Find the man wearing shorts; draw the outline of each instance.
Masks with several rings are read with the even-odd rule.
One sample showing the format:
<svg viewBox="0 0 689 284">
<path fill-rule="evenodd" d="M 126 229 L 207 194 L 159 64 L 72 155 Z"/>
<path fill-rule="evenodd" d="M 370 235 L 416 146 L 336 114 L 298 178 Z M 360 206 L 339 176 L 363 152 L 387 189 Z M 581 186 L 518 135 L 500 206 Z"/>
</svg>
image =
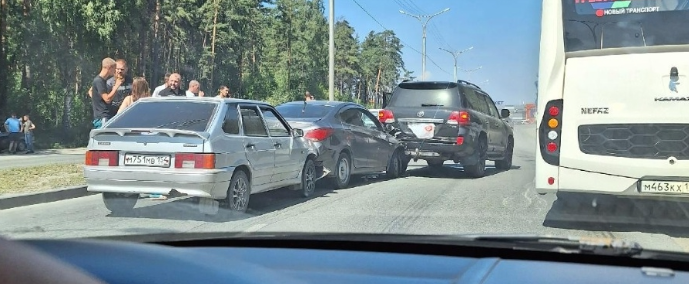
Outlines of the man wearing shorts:
<svg viewBox="0 0 689 284">
<path fill-rule="evenodd" d="M 9 134 L 10 145 L 9 146 L 8 153 L 16 154 L 16 150 L 19 143 L 21 143 L 22 134 L 21 131 L 21 122 L 17 119 L 16 114 L 13 113 L 11 117 L 6 120 L 4 124 L 6 130 Z"/>
</svg>

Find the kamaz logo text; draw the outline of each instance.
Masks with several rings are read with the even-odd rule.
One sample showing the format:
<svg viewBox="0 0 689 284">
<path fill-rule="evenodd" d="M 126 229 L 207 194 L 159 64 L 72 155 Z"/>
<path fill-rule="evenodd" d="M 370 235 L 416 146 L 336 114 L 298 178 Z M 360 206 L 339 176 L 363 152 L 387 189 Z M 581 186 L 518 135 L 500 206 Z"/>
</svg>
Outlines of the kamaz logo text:
<svg viewBox="0 0 689 284">
<path fill-rule="evenodd" d="M 600 107 L 596 108 L 581 108 L 581 114 L 609 114 L 609 108 L 605 107 Z"/>
</svg>

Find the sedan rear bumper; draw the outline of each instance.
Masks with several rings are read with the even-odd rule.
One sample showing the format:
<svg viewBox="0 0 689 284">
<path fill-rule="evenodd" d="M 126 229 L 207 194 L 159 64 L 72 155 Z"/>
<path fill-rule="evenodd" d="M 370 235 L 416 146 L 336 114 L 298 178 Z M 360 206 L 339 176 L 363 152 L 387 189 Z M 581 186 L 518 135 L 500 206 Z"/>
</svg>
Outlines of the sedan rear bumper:
<svg viewBox="0 0 689 284">
<path fill-rule="evenodd" d="M 185 195 L 217 199 L 222 199 L 226 197 L 229 185 L 234 168 L 216 169 L 209 170 L 201 169 L 175 169 L 111 167 L 97 166 L 84 166 L 84 173 L 88 191 L 93 192 L 138 193 L 169 195 L 173 190 Z"/>
</svg>

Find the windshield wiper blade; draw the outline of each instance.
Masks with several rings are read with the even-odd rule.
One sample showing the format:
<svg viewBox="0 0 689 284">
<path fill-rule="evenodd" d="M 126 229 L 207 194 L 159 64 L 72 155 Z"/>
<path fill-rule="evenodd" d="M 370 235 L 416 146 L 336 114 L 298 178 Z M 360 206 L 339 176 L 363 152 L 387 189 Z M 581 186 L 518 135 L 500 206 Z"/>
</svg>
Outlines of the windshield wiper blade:
<svg viewBox="0 0 689 284">
<path fill-rule="evenodd" d="M 422 107 L 442 107 L 445 105 L 439 104 L 421 104 Z"/>
<path fill-rule="evenodd" d="M 641 245 L 637 242 L 619 239 L 605 238 L 577 237 L 560 237 L 545 235 L 464 235 L 461 237 L 476 241 L 508 243 L 517 246 L 524 246 L 529 249 L 540 248 L 546 250 L 565 253 L 589 253 L 603 255 L 628 256 L 640 256 L 644 251 Z"/>
</svg>

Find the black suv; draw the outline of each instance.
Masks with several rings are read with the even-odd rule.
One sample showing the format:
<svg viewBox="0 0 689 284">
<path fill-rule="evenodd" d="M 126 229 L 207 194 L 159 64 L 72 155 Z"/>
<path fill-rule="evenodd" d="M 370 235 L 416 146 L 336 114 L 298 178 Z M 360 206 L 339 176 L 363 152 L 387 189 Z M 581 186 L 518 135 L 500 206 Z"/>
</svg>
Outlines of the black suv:
<svg viewBox="0 0 689 284">
<path fill-rule="evenodd" d="M 511 168 L 514 143 L 513 129 L 503 119 L 509 117 L 510 113 L 506 108 L 498 113 L 497 107 L 489 95 L 476 85 L 465 81 L 460 80 L 456 82 L 436 82 L 422 81 L 401 83 L 394 91 L 387 106 L 379 112 L 379 119 L 381 123 L 397 128 L 401 131 L 399 137 L 406 145 L 406 164 L 410 160 L 426 160 L 430 167 L 441 167 L 443 162 L 449 160 L 462 164 L 465 171 L 474 177 L 484 177 L 486 160 L 493 160 L 497 169 L 507 170 Z"/>
</svg>

